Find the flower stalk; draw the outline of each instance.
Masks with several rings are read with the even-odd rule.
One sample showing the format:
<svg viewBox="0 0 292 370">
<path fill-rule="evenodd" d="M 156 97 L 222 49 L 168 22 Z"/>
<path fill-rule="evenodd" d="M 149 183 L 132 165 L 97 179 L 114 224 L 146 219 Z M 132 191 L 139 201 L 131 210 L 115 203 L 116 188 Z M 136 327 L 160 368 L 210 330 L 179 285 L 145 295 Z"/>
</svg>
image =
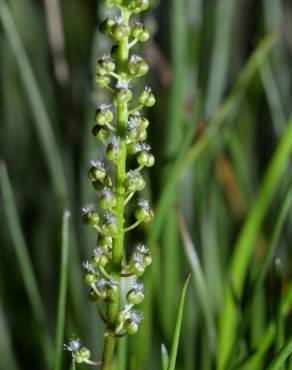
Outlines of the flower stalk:
<svg viewBox="0 0 292 370">
<path fill-rule="evenodd" d="M 103 56 L 98 62 L 96 69 L 96 86 L 106 89 L 111 95 L 111 104 L 103 103 L 98 107 L 95 117 L 96 124 L 92 130 L 94 137 L 101 143 L 106 145 L 105 158 L 91 161 L 89 172 L 89 178 L 98 194 L 98 206 L 87 206 L 83 208 L 83 222 L 97 230 L 97 245 L 89 261 L 83 262 L 84 280 L 90 289 L 89 299 L 97 304 L 98 311 L 105 324 L 103 355 L 101 366 L 102 370 L 112 370 L 116 343 L 119 337 L 136 334 L 143 317 L 135 307 L 143 302 L 144 296 L 144 285 L 138 280 L 152 261 L 149 249 L 141 244 L 135 246 L 128 261 L 125 256 L 125 233 L 129 232 L 143 223 L 150 222 L 154 216 L 147 200 L 136 200 L 136 194 L 144 189 L 145 183 L 142 174 L 143 169 L 154 165 L 155 160 L 149 144 L 145 143 L 149 121 L 142 114 L 143 108 L 154 106 L 155 100 L 151 88 L 147 87 L 137 96 L 132 88 L 135 79 L 148 73 L 148 65 L 141 56 L 130 54 L 133 47 L 139 42 L 146 42 L 149 38 L 149 32 L 143 24 L 132 20 L 132 16 L 140 13 L 149 7 L 149 0 L 104 0 L 104 5 L 108 8 L 116 8 L 120 16 L 107 18 L 100 26 L 101 32 L 110 36 L 117 43 L 112 47 L 111 56 Z M 79 340 L 75 340 L 65 347 L 72 352 L 73 359 L 77 363 L 95 364 L 100 363 L 90 359 L 90 351 L 83 346 Z M 120 280 L 129 278 L 135 282 L 121 301 Z M 136 220 L 130 224 L 125 218 L 125 210 L 129 203 L 136 201 L 136 208 L 133 215 Z M 136 156 L 136 164 L 132 170 L 128 168 L 128 156 Z M 100 301 L 106 305 L 106 315 L 101 312 Z M 122 300 L 127 303 L 122 307 Z"/>
</svg>

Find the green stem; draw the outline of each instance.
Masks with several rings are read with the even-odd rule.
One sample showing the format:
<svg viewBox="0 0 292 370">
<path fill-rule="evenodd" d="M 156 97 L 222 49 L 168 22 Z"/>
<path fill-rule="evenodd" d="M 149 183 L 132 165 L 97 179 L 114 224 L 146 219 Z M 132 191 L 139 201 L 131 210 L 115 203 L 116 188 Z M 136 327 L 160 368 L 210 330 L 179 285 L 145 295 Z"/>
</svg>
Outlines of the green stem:
<svg viewBox="0 0 292 370">
<path fill-rule="evenodd" d="M 117 197 L 116 215 L 118 232 L 113 244 L 112 258 L 113 268 L 113 275 L 116 281 L 119 282 L 122 269 L 122 265 L 124 245 L 124 213 L 125 191 L 123 185 L 126 175 L 126 153 L 127 155 L 125 139 L 128 119 L 128 108 L 127 104 L 118 103 L 117 110 L 117 133 L 120 139 L 120 155 L 115 165 L 116 199 Z M 108 305 L 107 312 L 107 326 L 106 331 L 107 335 L 104 342 L 103 359 L 102 370 L 112 370 L 112 364 L 115 347 L 115 341 L 116 339 L 114 335 L 116 320 L 119 308 L 119 291 L 114 300 Z M 128 37 L 126 37 L 118 43 L 117 72 L 119 74 L 126 72 L 129 54 L 129 41 Z M 128 26 L 130 14 L 128 11 L 121 9 L 121 14 L 124 24 Z"/>
</svg>

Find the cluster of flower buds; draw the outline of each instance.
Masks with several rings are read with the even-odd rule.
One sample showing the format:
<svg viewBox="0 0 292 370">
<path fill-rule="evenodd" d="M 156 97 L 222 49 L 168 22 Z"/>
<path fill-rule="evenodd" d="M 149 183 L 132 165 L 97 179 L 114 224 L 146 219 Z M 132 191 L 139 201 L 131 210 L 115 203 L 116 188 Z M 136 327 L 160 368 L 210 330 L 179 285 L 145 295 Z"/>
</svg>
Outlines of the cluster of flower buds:
<svg viewBox="0 0 292 370">
<path fill-rule="evenodd" d="M 143 114 L 143 109 L 151 107 L 155 104 L 155 98 L 151 88 L 147 86 L 136 95 L 132 90 L 132 80 L 145 75 L 149 69 L 147 62 L 131 50 L 138 42 L 145 42 L 150 38 L 149 30 L 141 23 L 129 18 L 149 8 L 149 0 L 104 0 L 104 5 L 108 8 L 117 7 L 121 16 L 108 17 L 100 26 L 101 31 L 112 38 L 117 43 L 112 47 L 111 55 L 104 55 L 98 62 L 96 68 L 96 85 L 110 91 L 112 102 L 99 104 L 95 113 L 95 123 L 91 133 L 105 148 L 105 160 L 91 160 L 88 176 L 97 194 L 97 205 L 85 206 L 82 210 L 84 223 L 94 228 L 97 232 L 97 245 L 88 261 L 83 263 L 83 277 L 90 290 L 89 295 L 90 300 L 98 304 L 103 301 L 110 305 L 112 303 L 119 307 L 114 317 L 103 317 L 112 336 L 132 335 L 137 332 L 143 316 L 134 308 L 144 300 L 144 285 L 138 280 L 152 261 L 150 250 L 141 244 L 136 245 L 127 262 L 124 257 L 124 234 L 142 223 L 150 222 L 153 218 L 153 213 L 147 200 L 137 198 L 133 216 L 137 219 L 133 224 L 127 225 L 125 208 L 132 198 L 146 186 L 142 173 L 143 169 L 152 167 L 155 161 L 150 145 L 146 143 L 149 121 Z M 76 362 L 88 361 L 89 355 L 79 341 L 75 340 L 65 347 L 71 352 Z M 126 305 L 121 308 L 119 304 L 120 288 L 120 280 L 128 278 L 134 281 L 125 296 Z M 128 168 L 127 156 L 134 156 L 136 163 L 132 169 Z"/>
</svg>

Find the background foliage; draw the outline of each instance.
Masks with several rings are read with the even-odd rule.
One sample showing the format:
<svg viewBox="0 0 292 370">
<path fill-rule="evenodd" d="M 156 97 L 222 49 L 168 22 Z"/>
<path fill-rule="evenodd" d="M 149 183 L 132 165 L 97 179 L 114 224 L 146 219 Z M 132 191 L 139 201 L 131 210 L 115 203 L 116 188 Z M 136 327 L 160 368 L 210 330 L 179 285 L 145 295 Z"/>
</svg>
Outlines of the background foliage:
<svg viewBox="0 0 292 370">
<path fill-rule="evenodd" d="M 156 214 L 155 222 L 144 233 L 149 246 L 153 249 L 155 263 L 146 275 L 147 297 L 144 307 L 145 319 L 139 334 L 127 343 L 122 339 L 118 354 L 118 370 L 161 369 L 160 344 L 171 347 L 181 289 L 187 275 L 191 270 L 192 276 L 185 305 L 177 369 L 221 369 L 292 369 L 292 361 L 283 362 L 291 353 L 291 318 L 289 314 L 292 302 L 291 265 L 291 170 L 289 160 L 292 147 L 291 95 L 292 7 L 288 0 L 163 0 L 155 2 L 145 21 L 152 30 L 153 38 L 143 51 L 151 64 L 152 72 L 148 82 L 155 90 L 158 103 L 151 111 L 151 139 L 158 164 L 149 173 L 150 195 Z M 81 275 L 81 260 L 87 258 L 94 242 L 94 235 L 81 224 L 79 210 L 84 203 L 94 201 L 87 175 L 88 161 L 97 156 L 95 143 L 90 133 L 96 104 L 106 98 L 94 86 L 94 70 L 97 59 L 109 46 L 107 39 L 98 32 L 97 23 L 105 16 L 99 1 L 91 0 L 0 0 L 0 73 L 1 149 L 0 182 L 1 186 L 0 335 L 0 370 L 49 369 L 53 361 L 59 289 L 61 248 L 63 244 L 63 272 L 66 271 L 66 213 L 63 219 L 63 240 L 61 236 L 63 209 L 70 209 L 68 285 L 65 330 L 66 341 L 74 332 L 100 358 L 102 331 L 94 307 L 88 302 Z M 63 369 L 70 369 L 70 357 L 62 353 Z M 59 320 L 65 311 L 61 303 Z"/>
</svg>

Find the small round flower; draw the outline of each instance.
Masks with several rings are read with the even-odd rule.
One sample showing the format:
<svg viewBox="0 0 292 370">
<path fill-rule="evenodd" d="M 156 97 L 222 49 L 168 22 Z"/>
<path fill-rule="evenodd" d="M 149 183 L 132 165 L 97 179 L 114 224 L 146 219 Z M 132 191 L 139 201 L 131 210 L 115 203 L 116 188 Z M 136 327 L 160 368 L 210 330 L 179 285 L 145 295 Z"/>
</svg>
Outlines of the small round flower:
<svg viewBox="0 0 292 370">
<path fill-rule="evenodd" d="M 139 103 L 147 107 L 152 107 L 155 103 L 155 98 L 151 88 L 147 86 L 144 90 L 140 95 L 138 99 L 139 99 Z"/>
<path fill-rule="evenodd" d="M 130 0 L 129 5 L 128 4 L 129 9 L 133 11 L 135 13 L 139 13 L 148 9 L 149 5 L 150 5 L 149 0 Z"/>
<path fill-rule="evenodd" d="M 111 247 L 112 245 L 112 237 L 108 234 L 100 234 L 102 233 L 98 234 L 97 243 L 97 245 L 104 247 Z"/>
<path fill-rule="evenodd" d="M 94 226 L 98 225 L 99 220 L 99 216 L 95 209 L 96 208 L 92 205 L 86 205 L 86 206 L 82 208 L 82 219 L 85 224 L 89 225 Z"/>
<path fill-rule="evenodd" d="M 112 191 L 110 189 L 106 188 L 101 192 L 100 199 L 100 207 L 106 210 L 110 210 L 116 206 L 116 198 Z"/>
<path fill-rule="evenodd" d="M 104 267 L 109 261 L 107 253 L 107 250 L 103 247 L 99 247 L 94 249 L 92 256 L 90 260 L 91 264 L 97 267 Z"/>
<path fill-rule="evenodd" d="M 97 86 L 102 87 L 107 87 L 110 83 L 111 79 L 110 77 L 106 75 L 96 74 L 96 76 L 95 81 Z"/>
<path fill-rule="evenodd" d="M 137 41 L 144 42 L 148 41 L 150 34 L 149 32 L 143 24 L 137 21 L 132 29 L 132 34 L 133 38 L 135 38 L 139 40 Z"/>
<path fill-rule="evenodd" d="M 137 333 L 138 331 L 140 322 L 143 320 L 143 316 L 139 311 L 135 310 L 131 310 L 130 313 L 130 318 L 126 321 L 125 326 L 125 328 L 127 332 L 129 335 L 133 335 Z"/>
<path fill-rule="evenodd" d="M 75 339 L 72 339 L 69 343 L 68 345 L 64 344 L 64 349 L 70 352 L 71 352 L 73 358 L 76 363 L 79 364 L 83 363 L 90 358 L 91 353 L 90 352 L 86 347 L 84 347 L 79 338 Z"/>
<path fill-rule="evenodd" d="M 99 274 L 97 270 L 94 265 L 92 265 L 89 261 L 85 261 L 84 263 L 83 261 L 83 277 L 86 284 L 90 286 L 98 281 L 99 277 Z"/>
<path fill-rule="evenodd" d="M 132 92 L 129 88 L 128 86 L 128 82 L 119 81 L 116 85 L 116 90 L 114 96 L 113 95 L 113 100 L 116 105 L 122 105 L 126 104 L 131 101 L 131 100 L 133 96 Z"/>
<path fill-rule="evenodd" d="M 93 127 L 92 132 L 93 135 L 97 140 L 104 141 L 109 138 L 109 129 L 105 126 L 101 126 L 98 124 Z"/>
<path fill-rule="evenodd" d="M 130 75 L 137 77 L 143 76 L 144 75 L 148 72 L 149 68 L 147 64 L 143 59 L 143 58 L 139 56 L 134 54 L 135 55 L 131 55 L 128 65 Z"/>
<path fill-rule="evenodd" d="M 126 177 L 124 184 L 126 191 L 131 192 L 142 191 L 145 186 L 145 182 L 141 174 L 138 172 L 130 170 L 127 174 Z"/>
<path fill-rule="evenodd" d="M 140 254 L 142 256 L 144 265 L 147 266 L 151 265 L 152 261 L 152 258 L 150 250 L 146 246 L 142 244 L 138 244 L 136 247 L 136 253 Z"/>
<path fill-rule="evenodd" d="M 131 31 L 130 27 L 124 24 L 123 23 L 123 19 L 120 17 L 116 17 L 115 20 L 115 24 L 113 25 L 111 30 L 113 38 L 117 41 L 121 41 L 122 40 L 130 35 Z"/>
<path fill-rule="evenodd" d="M 88 174 L 90 180 L 95 181 L 97 180 L 102 181 L 104 180 L 107 174 L 104 165 L 101 161 L 97 160 L 92 160 L 90 163 L 91 167 Z"/>
<path fill-rule="evenodd" d="M 108 234 L 112 237 L 116 236 L 117 232 L 117 224 L 116 217 L 109 212 L 106 212 L 104 216 L 104 222 L 102 226 L 101 227 L 102 231 L 104 234 Z"/>
<path fill-rule="evenodd" d="M 145 270 L 145 267 L 143 255 L 139 253 L 133 253 L 129 266 L 129 271 L 138 277 L 140 277 L 144 274 Z"/>
<path fill-rule="evenodd" d="M 111 110 L 111 105 L 103 104 L 101 104 L 96 111 L 95 119 L 97 124 L 101 125 L 102 126 L 109 124 L 113 119 L 114 118 L 113 114 Z"/>
<path fill-rule="evenodd" d="M 103 278 L 102 277 L 95 285 L 95 286 L 99 293 L 99 297 L 98 298 L 103 300 L 107 298 L 107 294 L 106 290 L 107 286 L 107 280 Z"/>
<path fill-rule="evenodd" d="M 136 305 L 137 305 L 143 302 L 144 298 L 144 288 L 143 284 L 137 281 L 133 283 L 133 285 L 131 290 L 128 292 L 127 297 L 128 302 L 133 304 Z"/>
<path fill-rule="evenodd" d="M 108 18 L 101 23 L 99 28 L 102 33 L 107 34 L 111 34 L 112 32 L 112 27 L 114 26 L 115 22 L 113 19 L 109 18 Z"/>
<path fill-rule="evenodd" d="M 118 158 L 120 154 L 120 138 L 116 136 L 114 136 L 111 140 L 111 141 L 108 145 L 106 152 L 106 156 L 108 160 L 116 161 Z"/>
<path fill-rule="evenodd" d="M 106 75 L 114 71 L 115 69 L 115 65 L 113 61 L 111 60 L 110 56 L 105 55 L 104 54 L 100 60 L 99 60 L 97 65 L 96 68 L 96 72 L 101 75 Z"/>
<path fill-rule="evenodd" d="M 135 216 L 138 221 L 146 222 L 150 222 L 153 218 L 153 212 L 150 208 L 149 203 L 147 200 L 145 200 L 142 199 L 138 201 L 138 207 L 135 212 Z"/>
</svg>

